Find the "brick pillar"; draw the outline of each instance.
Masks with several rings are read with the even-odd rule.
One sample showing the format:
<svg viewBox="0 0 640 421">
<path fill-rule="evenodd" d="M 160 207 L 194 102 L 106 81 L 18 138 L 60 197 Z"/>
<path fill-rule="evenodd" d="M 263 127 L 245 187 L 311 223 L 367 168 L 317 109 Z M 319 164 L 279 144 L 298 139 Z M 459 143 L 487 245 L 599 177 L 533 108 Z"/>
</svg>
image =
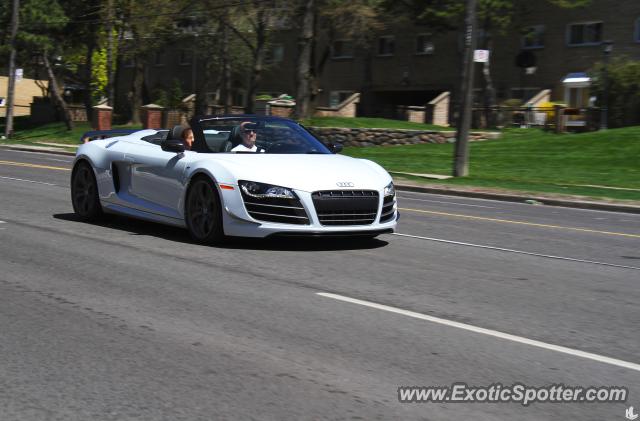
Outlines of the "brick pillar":
<svg viewBox="0 0 640 421">
<path fill-rule="evenodd" d="M 148 104 L 141 107 L 141 113 L 143 128 L 146 129 L 158 129 L 162 128 L 162 120 L 163 112 L 164 108 L 158 105 L 154 104 Z"/>
<path fill-rule="evenodd" d="M 281 117 L 289 118 L 293 113 L 295 106 L 296 105 L 287 105 L 270 103 L 270 115 L 274 116 Z"/>
<path fill-rule="evenodd" d="M 411 122 L 422 123 L 426 123 L 426 106 L 407 106 L 407 121 Z"/>
<path fill-rule="evenodd" d="M 93 106 L 93 113 L 92 126 L 94 130 L 111 130 L 112 126 L 112 116 L 113 108 L 105 104 L 101 105 Z"/>
</svg>

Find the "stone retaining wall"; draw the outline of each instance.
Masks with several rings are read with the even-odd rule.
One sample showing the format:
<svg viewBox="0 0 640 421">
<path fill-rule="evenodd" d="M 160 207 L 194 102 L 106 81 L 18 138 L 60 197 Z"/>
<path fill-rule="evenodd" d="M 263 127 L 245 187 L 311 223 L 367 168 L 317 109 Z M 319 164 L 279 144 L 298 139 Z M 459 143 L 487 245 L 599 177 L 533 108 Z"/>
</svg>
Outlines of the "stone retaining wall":
<svg viewBox="0 0 640 421">
<path fill-rule="evenodd" d="M 325 143 L 340 143 L 346 146 L 373 146 L 406 145 L 426 143 L 451 143 L 455 142 L 456 131 L 428 131 L 414 130 L 355 128 L 339 128 L 307 127 L 318 139 Z M 496 132 L 471 132 L 469 139 L 471 141 L 478 141 L 496 139 L 500 138 L 500 133 Z"/>
</svg>

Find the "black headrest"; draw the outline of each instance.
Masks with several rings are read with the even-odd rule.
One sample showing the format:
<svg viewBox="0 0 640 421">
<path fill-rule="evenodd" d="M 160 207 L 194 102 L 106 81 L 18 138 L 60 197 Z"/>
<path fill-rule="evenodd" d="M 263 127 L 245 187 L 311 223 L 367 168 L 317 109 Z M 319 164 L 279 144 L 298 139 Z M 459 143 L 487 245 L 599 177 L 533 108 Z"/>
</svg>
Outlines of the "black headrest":
<svg viewBox="0 0 640 421">
<path fill-rule="evenodd" d="M 242 143 L 241 128 L 239 125 L 238 126 L 234 126 L 231 131 L 230 134 L 229 140 L 231 141 L 232 147 L 234 147 Z"/>
<path fill-rule="evenodd" d="M 175 125 L 171 130 L 169 134 L 168 139 L 182 139 L 182 135 L 184 130 L 185 130 L 185 127 L 181 125 Z"/>
<path fill-rule="evenodd" d="M 233 147 L 235 146 L 231 140 L 229 139 L 227 139 L 221 146 L 219 150 L 219 152 L 230 152 Z"/>
</svg>

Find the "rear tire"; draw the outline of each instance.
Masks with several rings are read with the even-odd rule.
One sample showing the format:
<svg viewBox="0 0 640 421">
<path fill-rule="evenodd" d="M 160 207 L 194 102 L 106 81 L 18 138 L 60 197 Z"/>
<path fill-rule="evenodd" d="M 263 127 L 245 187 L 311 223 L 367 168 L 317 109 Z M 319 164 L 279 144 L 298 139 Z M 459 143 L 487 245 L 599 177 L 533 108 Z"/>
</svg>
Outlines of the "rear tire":
<svg viewBox="0 0 640 421">
<path fill-rule="evenodd" d="M 93 169 L 89 163 L 85 161 L 80 161 L 75 167 L 72 174 L 71 183 L 71 198 L 74 211 L 81 220 L 91 222 L 99 220 L 103 215 L 102 207 L 100 203 L 97 184 Z"/>
<path fill-rule="evenodd" d="M 222 223 L 222 215 L 220 201 L 218 194 L 217 188 L 213 181 L 207 177 L 197 177 L 191 184 L 187 193 L 185 208 L 185 221 L 191 236 L 197 243 L 212 244 L 221 242 L 225 238 Z"/>
</svg>

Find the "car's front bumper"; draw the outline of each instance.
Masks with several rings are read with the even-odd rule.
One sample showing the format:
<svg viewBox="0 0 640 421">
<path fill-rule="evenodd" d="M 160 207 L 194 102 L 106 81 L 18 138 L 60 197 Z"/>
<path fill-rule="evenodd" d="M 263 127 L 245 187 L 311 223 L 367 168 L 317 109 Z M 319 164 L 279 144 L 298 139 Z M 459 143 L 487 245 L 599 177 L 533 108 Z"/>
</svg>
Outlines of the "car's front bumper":
<svg viewBox="0 0 640 421">
<path fill-rule="evenodd" d="M 295 191 L 308 217 L 308 224 L 297 224 L 270 222 L 253 218 L 248 212 L 238 188 L 232 190 L 220 190 L 224 206 L 223 215 L 224 231 L 227 236 L 254 237 L 262 238 L 276 235 L 281 236 L 370 236 L 394 232 L 396 227 L 398 218 L 397 204 L 394 203 L 394 215 L 385 222 L 380 222 L 384 199 L 382 188 L 378 193 L 378 204 L 375 218 L 372 223 L 359 225 L 323 225 L 320 221 L 310 192 L 300 191 Z"/>
</svg>

